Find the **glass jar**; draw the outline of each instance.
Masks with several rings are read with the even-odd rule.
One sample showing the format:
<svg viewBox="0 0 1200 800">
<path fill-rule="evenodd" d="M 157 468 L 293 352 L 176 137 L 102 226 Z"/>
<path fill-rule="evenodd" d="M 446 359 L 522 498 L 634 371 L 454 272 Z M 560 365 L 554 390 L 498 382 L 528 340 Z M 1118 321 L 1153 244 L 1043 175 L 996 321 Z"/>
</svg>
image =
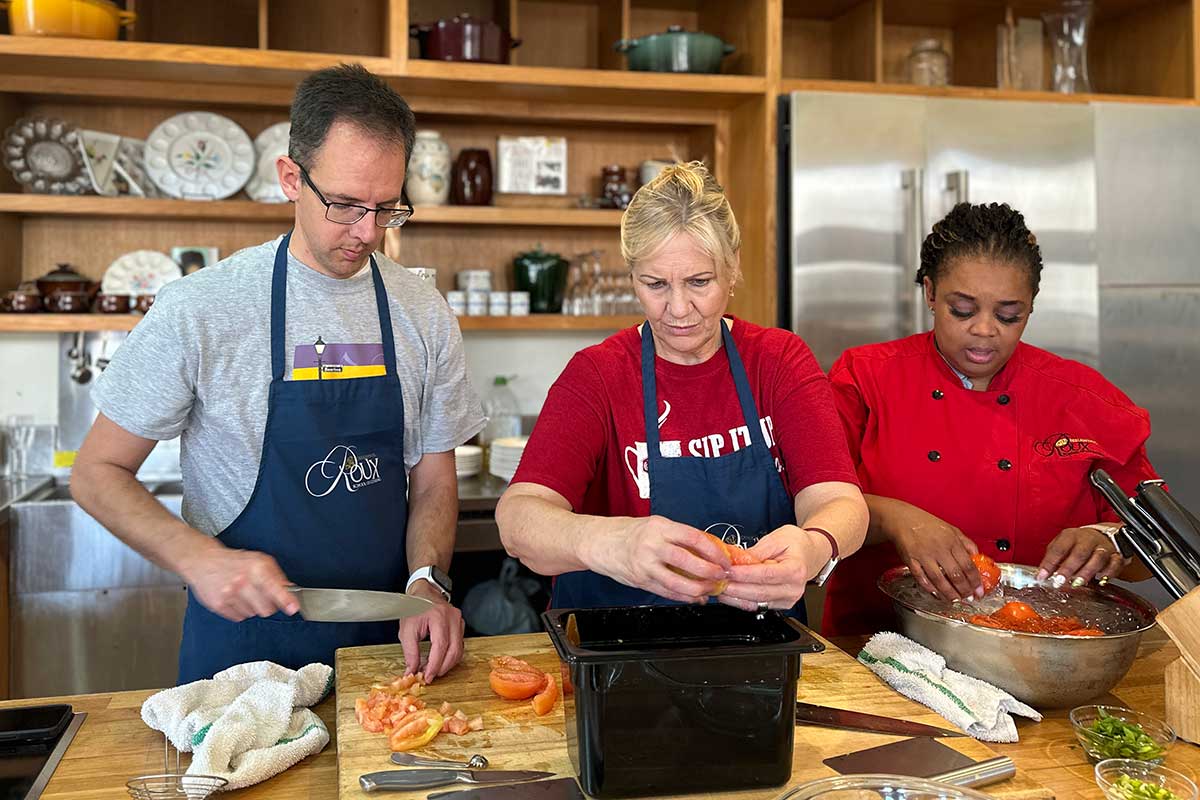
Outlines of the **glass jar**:
<svg viewBox="0 0 1200 800">
<path fill-rule="evenodd" d="M 1090 93 L 1091 89 L 1088 71 L 1088 55 L 1087 48 L 1091 19 L 1092 6 L 1089 0 L 1064 0 L 1057 10 L 1043 13 L 1042 17 L 1050 40 L 1054 62 L 1052 74 L 1053 91 L 1063 93 Z"/>
<path fill-rule="evenodd" d="M 915 85 L 924 86 L 945 86 L 949 84 L 950 70 L 950 57 L 937 38 L 927 38 L 915 43 L 909 56 L 910 81 Z"/>
</svg>

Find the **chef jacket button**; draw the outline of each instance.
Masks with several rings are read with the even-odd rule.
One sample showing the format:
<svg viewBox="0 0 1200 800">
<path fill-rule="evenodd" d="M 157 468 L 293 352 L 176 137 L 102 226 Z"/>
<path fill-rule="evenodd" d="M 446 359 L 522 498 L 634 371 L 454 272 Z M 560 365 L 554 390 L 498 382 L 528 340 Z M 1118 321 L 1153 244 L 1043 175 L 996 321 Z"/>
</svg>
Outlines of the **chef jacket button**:
<svg viewBox="0 0 1200 800">
<path fill-rule="evenodd" d="M 941 456 L 939 452 L 935 450 L 931 450 L 927 455 L 929 460 L 933 462 L 936 462 L 940 460 Z"/>
<path fill-rule="evenodd" d="M 1011 547 L 1011 542 L 1007 539 L 1000 539 L 996 541 L 996 546 L 998 550 L 1004 552 L 1008 551 Z"/>
<path fill-rule="evenodd" d="M 936 400 L 941 400 L 944 396 L 943 391 L 939 389 L 935 389 L 932 393 L 932 398 Z"/>
<path fill-rule="evenodd" d="M 998 463 L 999 469 L 1003 471 L 1009 471 L 1012 467 L 1012 463 L 1007 459 L 1001 459 Z"/>
<path fill-rule="evenodd" d="M 1007 405 L 1010 401 L 1010 397 L 1006 394 L 1002 394 L 998 396 L 997 401 L 1000 405 Z"/>
</svg>

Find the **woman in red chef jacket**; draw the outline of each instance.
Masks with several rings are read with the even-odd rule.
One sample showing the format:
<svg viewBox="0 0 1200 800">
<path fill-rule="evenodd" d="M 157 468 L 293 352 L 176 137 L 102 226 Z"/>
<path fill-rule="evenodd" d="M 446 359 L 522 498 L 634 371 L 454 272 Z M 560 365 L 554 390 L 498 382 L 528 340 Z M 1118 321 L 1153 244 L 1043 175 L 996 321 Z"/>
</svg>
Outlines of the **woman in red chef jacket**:
<svg viewBox="0 0 1200 800">
<path fill-rule="evenodd" d="M 998 561 L 1040 565 L 1041 578 L 1057 574 L 1077 584 L 1116 575 L 1126 565 L 1107 535 L 1118 519 L 1089 481 L 1089 472 L 1101 466 L 1128 492 L 1138 481 L 1156 477 L 1144 449 L 1150 430 L 1149 415 L 1093 369 L 1019 341 L 1034 308 L 1042 266 L 1041 252 L 1022 215 L 1006 205 L 962 205 L 936 224 L 923 244 L 917 280 L 933 315 L 933 332 L 847 350 L 829 373 L 871 519 L 864 549 L 840 565 L 829 581 L 822 631 L 827 637 L 868 633 L 892 626 L 891 603 L 875 584 L 884 570 L 902 563 L 908 565 L 924 589 L 953 600 L 983 593 L 981 579 L 970 557 L 978 551 Z"/>
</svg>

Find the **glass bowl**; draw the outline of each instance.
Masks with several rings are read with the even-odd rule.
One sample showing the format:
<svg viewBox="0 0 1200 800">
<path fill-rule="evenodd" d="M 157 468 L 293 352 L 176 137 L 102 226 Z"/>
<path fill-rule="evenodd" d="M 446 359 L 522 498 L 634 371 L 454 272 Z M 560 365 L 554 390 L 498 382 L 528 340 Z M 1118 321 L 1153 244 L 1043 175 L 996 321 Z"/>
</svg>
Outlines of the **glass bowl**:
<svg viewBox="0 0 1200 800">
<path fill-rule="evenodd" d="M 1087 705 L 1073 708 L 1068 716 L 1075 734 L 1086 754 L 1093 763 L 1107 759 L 1130 759 L 1159 765 L 1164 760 L 1167 749 L 1176 741 L 1176 735 L 1173 729 L 1164 722 L 1148 715 L 1122 707 L 1098 705 Z M 1093 729 L 1093 725 L 1106 717 L 1124 723 L 1123 728 L 1128 731 L 1128 726 L 1138 726 L 1145 735 L 1138 735 L 1132 730 L 1133 735 L 1109 735 Z"/>
<path fill-rule="evenodd" d="M 1108 800 L 1197 800 L 1197 787 L 1195 783 L 1179 772 L 1162 766 L 1131 759 L 1107 759 L 1095 764 L 1095 779 Z M 1155 793 L 1137 791 L 1121 786 L 1122 779 L 1133 779 L 1150 785 Z M 1170 793 L 1170 797 L 1158 794 L 1164 789 Z"/>
<path fill-rule="evenodd" d="M 781 795 L 777 800 L 878 800 L 991 800 L 988 795 L 972 789 L 929 780 L 903 776 L 878 774 L 840 776 L 810 781 L 794 788 Z M 1195 798 L 1186 798 L 1182 800 L 1195 800 Z"/>
</svg>

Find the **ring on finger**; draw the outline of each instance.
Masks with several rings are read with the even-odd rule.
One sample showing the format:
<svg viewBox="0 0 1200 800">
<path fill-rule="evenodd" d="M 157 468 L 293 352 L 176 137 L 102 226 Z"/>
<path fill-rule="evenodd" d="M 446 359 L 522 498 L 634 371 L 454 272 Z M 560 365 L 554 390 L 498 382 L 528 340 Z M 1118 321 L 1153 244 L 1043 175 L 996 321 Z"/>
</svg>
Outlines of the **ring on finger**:
<svg viewBox="0 0 1200 800">
<path fill-rule="evenodd" d="M 761 601 L 756 604 L 756 610 L 758 613 L 762 613 L 768 610 L 769 606 L 768 602 Z"/>
</svg>

